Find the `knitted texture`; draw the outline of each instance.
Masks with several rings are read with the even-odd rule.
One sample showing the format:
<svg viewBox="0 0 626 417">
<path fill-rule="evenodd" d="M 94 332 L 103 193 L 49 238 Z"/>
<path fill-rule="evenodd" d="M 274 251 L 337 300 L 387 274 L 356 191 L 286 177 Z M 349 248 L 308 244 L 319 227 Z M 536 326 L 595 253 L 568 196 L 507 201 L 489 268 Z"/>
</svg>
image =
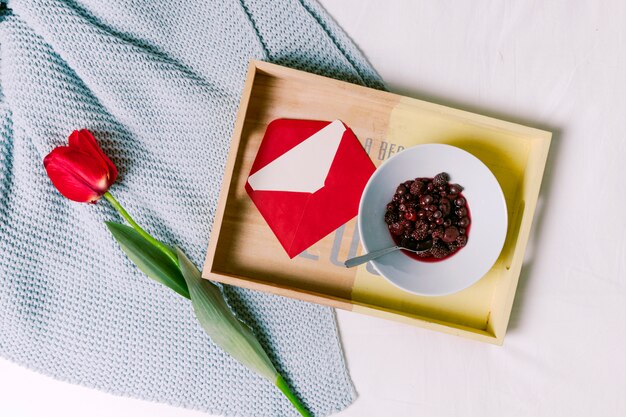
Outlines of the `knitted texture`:
<svg viewBox="0 0 626 417">
<path fill-rule="evenodd" d="M 199 267 L 204 259 L 236 112 L 249 58 L 263 59 L 379 88 L 381 81 L 347 37 L 313 0 L 210 0 L 172 0 L 164 3 L 145 0 L 12 0 L 0 16 L 0 356 L 57 378 L 115 393 L 233 416 L 293 416 L 298 415 L 273 385 L 249 371 L 212 344 L 195 320 L 189 301 L 147 278 L 128 260 L 104 226 L 104 220 L 123 221 L 105 201 L 94 205 L 73 203 L 60 196 L 46 176 L 41 160 L 54 146 L 64 144 L 72 129 L 89 128 L 121 173 L 111 191 L 145 228 L 166 242 L 179 245 Z M 224 291 L 237 314 L 253 328 L 281 372 L 314 415 L 327 415 L 347 407 L 355 396 L 343 359 L 332 309 L 258 292 L 228 287 Z"/>
</svg>

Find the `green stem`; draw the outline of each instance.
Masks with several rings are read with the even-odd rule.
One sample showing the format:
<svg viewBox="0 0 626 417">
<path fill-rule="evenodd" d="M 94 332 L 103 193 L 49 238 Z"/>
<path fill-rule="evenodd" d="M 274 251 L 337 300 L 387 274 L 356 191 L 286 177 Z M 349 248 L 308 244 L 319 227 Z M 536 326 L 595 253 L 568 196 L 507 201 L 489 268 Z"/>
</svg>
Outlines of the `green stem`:
<svg viewBox="0 0 626 417">
<path fill-rule="evenodd" d="M 277 387 L 278 387 L 294 406 L 299 413 L 304 417 L 313 417 L 291 390 L 284 378 L 279 374 L 277 378 L 275 383 Z"/>
<path fill-rule="evenodd" d="M 165 245 L 161 242 L 155 239 L 138 225 L 116 199 L 107 191 L 104 196 L 118 212 L 119 214 L 123 216 L 126 220 L 139 234 L 156 247 L 158 248 L 167 256 L 178 266 L 179 264 L 178 257 Z"/>
</svg>

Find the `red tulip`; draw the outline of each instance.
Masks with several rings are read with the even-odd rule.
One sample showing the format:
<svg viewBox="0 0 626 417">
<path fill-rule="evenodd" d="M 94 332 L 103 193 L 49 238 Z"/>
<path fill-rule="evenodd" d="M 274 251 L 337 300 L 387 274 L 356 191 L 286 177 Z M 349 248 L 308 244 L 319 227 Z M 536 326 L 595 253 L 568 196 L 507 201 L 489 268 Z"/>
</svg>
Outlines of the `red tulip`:
<svg viewBox="0 0 626 417">
<path fill-rule="evenodd" d="M 73 201 L 94 203 L 104 195 L 117 177 L 117 168 L 103 152 L 90 132 L 85 129 L 73 132 L 69 137 L 68 146 L 61 146 L 54 149 L 44 158 L 44 166 L 49 177 L 54 185 L 62 195 Z"/>
</svg>

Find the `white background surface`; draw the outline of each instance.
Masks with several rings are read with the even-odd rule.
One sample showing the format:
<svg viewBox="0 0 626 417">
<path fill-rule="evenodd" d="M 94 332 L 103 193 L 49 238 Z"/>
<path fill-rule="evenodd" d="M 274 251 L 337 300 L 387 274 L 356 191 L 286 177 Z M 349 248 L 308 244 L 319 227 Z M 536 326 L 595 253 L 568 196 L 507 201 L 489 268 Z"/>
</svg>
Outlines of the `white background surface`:
<svg viewBox="0 0 626 417">
<path fill-rule="evenodd" d="M 505 346 L 496 347 L 404 325 L 340 311 L 338 317 L 348 364 L 360 398 L 339 417 L 472 416 L 626 416 L 626 193 L 626 10 L 624 2 L 540 1 L 425 1 L 323 0 L 323 4 L 361 48 L 392 91 L 545 128 L 555 132 L 526 265 L 523 270 Z M 59 382 L 0 360 L 0 416 L 111 416 L 192 417 L 206 414 L 111 395 Z"/>
</svg>

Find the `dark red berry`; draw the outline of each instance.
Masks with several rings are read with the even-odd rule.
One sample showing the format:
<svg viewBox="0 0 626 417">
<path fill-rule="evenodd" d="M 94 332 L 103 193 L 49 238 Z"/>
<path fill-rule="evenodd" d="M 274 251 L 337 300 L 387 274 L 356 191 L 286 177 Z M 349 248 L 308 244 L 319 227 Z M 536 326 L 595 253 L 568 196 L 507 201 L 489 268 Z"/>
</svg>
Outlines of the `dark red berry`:
<svg viewBox="0 0 626 417">
<path fill-rule="evenodd" d="M 452 220 L 448 218 L 444 220 L 443 225 L 444 227 L 448 227 L 451 226 L 452 222 Z"/>
<path fill-rule="evenodd" d="M 470 221 L 468 217 L 462 217 L 457 223 L 459 227 L 467 228 L 466 227 L 470 225 Z"/>
<path fill-rule="evenodd" d="M 410 193 L 414 195 L 420 195 L 424 192 L 425 186 L 424 182 L 418 180 L 414 180 L 416 181 L 413 181 L 410 187 Z"/>
<path fill-rule="evenodd" d="M 399 203 L 398 210 L 401 212 L 405 212 L 407 209 L 406 205 L 403 203 L 401 203 L 400 205 Z"/>
<path fill-rule="evenodd" d="M 437 211 L 437 206 L 433 204 L 433 205 L 428 206 L 428 210 L 432 213 L 435 213 L 433 212 Z"/>
<path fill-rule="evenodd" d="M 455 211 L 455 214 L 459 217 L 463 217 L 467 216 L 467 209 L 465 207 L 461 207 Z"/>
<path fill-rule="evenodd" d="M 434 184 L 431 182 L 430 181 L 427 185 L 427 190 L 428 192 L 432 192 L 434 189 Z"/>
<path fill-rule="evenodd" d="M 439 225 L 443 225 L 444 223 L 444 219 L 442 218 L 437 218 L 435 221 L 436 224 Z"/>
<path fill-rule="evenodd" d="M 465 235 L 459 235 L 456 240 L 456 244 L 460 247 L 464 247 L 467 243 L 467 236 Z"/>
<path fill-rule="evenodd" d="M 451 184 L 449 188 L 449 193 L 452 194 L 456 194 L 460 193 L 463 189 L 459 184 Z"/>
<path fill-rule="evenodd" d="M 430 251 L 433 257 L 439 259 L 446 257 L 449 253 L 449 249 L 445 245 L 440 243 L 441 242 L 437 242 L 433 244 L 433 246 Z"/>
<path fill-rule="evenodd" d="M 390 202 L 390 203 L 387 204 L 386 208 L 388 211 L 391 210 L 395 210 L 396 208 L 395 204 L 394 204 Z"/>
<path fill-rule="evenodd" d="M 444 236 L 444 231 L 443 227 L 437 227 L 432 233 L 431 235 L 433 239 L 442 239 Z"/>
<path fill-rule="evenodd" d="M 433 217 L 436 219 L 440 219 L 443 215 L 441 211 L 439 210 L 437 210 L 433 212 Z"/>
<path fill-rule="evenodd" d="M 430 205 L 433 201 L 433 197 L 431 195 L 427 194 L 428 195 L 422 195 L 420 198 L 420 202 L 419 200 L 420 205 L 426 206 Z"/>
<path fill-rule="evenodd" d="M 421 209 L 417 212 L 417 214 L 418 218 L 422 219 L 426 217 L 427 216 L 427 212 L 425 210 Z"/>
<path fill-rule="evenodd" d="M 448 216 L 451 210 L 451 205 L 450 201 L 446 198 L 442 198 L 439 204 L 439 207 L 443 215 L 444 216 Z"/>
<path fill-rule="evenodd" d="M 403 185 L 399 185 L 396 190 L 396 194 L 403 196 L 407 191 L 406 187 Z"/>
<path fill-rule="evenodd" d="M 461 207 L 465 205 L 466 204 L 466 200 L 462 197 L 458 197 L 454 202 L 456 206 Z"/>
<path fill-rule="evenodd" d="M 397 236 L 401 235 L 404 231 L 404 228 L 402 224 L 397 222 L 395 222 L 390 225 L 389 224 L 389 229 L 392 234 Z"/>
<path fill-rule="evenodd" d="M 405 219 L 413 222 L 417 220 L 417 215 L 416 211 L 412 210 L 408 211 L 407 210 L 404 214 L 404 217 Z"/>
<path fill-rule="evenodd" d="M 459 235 L 459 232 L 457 228 L 453 226 L 450 226 L 445 229 L 444 235 L 442 238 L 443 242 L 450 243 L 456 241 Z"/>
<path fill-rule="evenodd" d="M 461 227 L 460 229 L 459 227 L 459 234 L 461 235 L 465 235 L 466 233 L 466 229 Z"/>
<path fill-rule="evenodd" d="M 447 173 L 443 172 L 438 174 L 434 177 L 432 183 L 433 181 L 434 186 L 439 187 L 447 185 L 447 183 L 449 179 L 449 175 Z"/>
<path fill-rule="evenodd" d="M 391 211 L 387 211 L 384 217 L 385 223 L 389 225 L 397 221 L 398 221 L 398 216 L 395 212 Z"/>
<path fill-rule="evenodd" d="M 411 236 L 416 240 L 420 241 L 426 239 L 428 236 L 428 225 L 425 221 L 421 220 L 418 220 L 415 224 L 415 228 Z"/>
<path fill-rule="evenodd" d="M 394 202 L 398 202 L 400 200 L 400 196 L 399 196 L 396 194 L 394 194 L 393 198 L 392 196 L 392 201 Z"/>
</svg>

